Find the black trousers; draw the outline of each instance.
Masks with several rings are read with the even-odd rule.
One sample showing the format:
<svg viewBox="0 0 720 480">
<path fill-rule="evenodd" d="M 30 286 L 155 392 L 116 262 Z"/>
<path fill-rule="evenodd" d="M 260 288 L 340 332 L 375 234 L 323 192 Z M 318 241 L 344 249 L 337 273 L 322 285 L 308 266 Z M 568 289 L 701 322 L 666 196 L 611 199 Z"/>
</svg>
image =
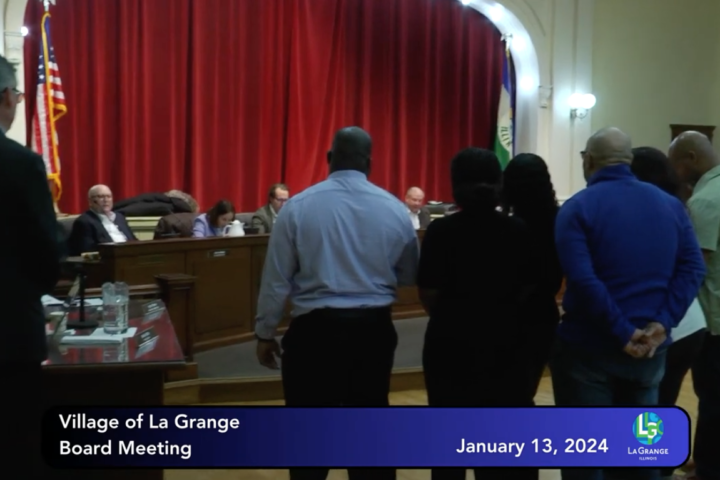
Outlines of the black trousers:
<svg viewBox="0 0 720 480">
<path fill-rule="evenodd" d="M 535 373 L 529 374 L 526 357 L 517 357 L 515 349 L 508 349 L 506 345 L 496 346 L 486 342 L 465 342 L 455 333 L 439 332 L 429 324 L 426 334 L 423 356 L 423 366 L 429 406 L 434 407 L 490 407 L 513 406 L 533 406 L 532 398 L 528 393 L 532 388 L 527 379 L 535 380 Z M 536 469 L 513 468 L 477 468 L 473 470 L 476 480 L 537 480 L 540 472 Z M 466 480 L 466 468 L 434 468 L 431 475 L 432 480 Z"/>
<path fill-rule="evenodd" d="M 706 334 L 705 328 L 670 344 L 667 353 L 665 373 L 659 388 L 659 404 L 671 406 L 676 404 L 683 382 L 685 377 L 700 354 Z M 675 469 L 671 468 L 661 469 L 661 476 L 668 477 L 673 475 Z"/>
<path fill-rule="evenodd" d="M 692 375 L 695 391 L 699 400 L 697 425 L 695 438 L 694 457 L 698 478 L 712 480 L 720 480 L 720 455 L 718 455 L 718 441 L 717 434 L 720 430 L 720 335 L 713 335 L 706 333 L 704 342 L 699 355 L 692 367 Z"/>
<path fill-rule="evenodd" d="M 388 406 L 391 375 L 397 343 L 397 335 L 392 320 L 390 307 L 371 309 L 320 309 L 293 319 L 282 341 L 283 348 L 281 369 L 286 405 L 291 407 Z M 349 469 L 349 480 L 394 480 L 396 475 L 395 469 Z M 326 480 L 329 469 L 290 469 L 290 480 Z"/>
<path fill-rule="evenodd" d="M 5 406 L 0 411 L 0 462 L 5 465 L 14 467 L 23 472 L 21 477 L 31 479 L 44 479 L 48 473 L 42 456 L 41 445 L 41 422 L 44 411 L 44 392 L 41 365 L 32 363 L 8 363 L 2 362 L 0 366 L 3 376 Z"/>
<path fill-rule="evenodd" d="M 534 399 L 537 394 L 546 366 L 548 365 L 552 355 L 557 327 L 557 321 L 549 322 L 545 321 L 522 329 L 519 348 L 516 352 L 517 356 L 517 361 L 523 362 L 526 375 L 527 395 L 530 403 L 534 404 Z"/>
</svg>

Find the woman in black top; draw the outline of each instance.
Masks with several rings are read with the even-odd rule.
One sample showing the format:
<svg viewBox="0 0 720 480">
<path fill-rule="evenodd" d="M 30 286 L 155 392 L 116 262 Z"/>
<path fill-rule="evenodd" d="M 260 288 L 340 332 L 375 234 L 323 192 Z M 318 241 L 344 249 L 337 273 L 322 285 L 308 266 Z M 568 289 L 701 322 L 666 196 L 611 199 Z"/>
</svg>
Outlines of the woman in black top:
<svg viewBox="0 0 720 480">
<path fill-rule="evenodd" d="M 506 213 L 523 220 L 528 227 L 530 236 L 527 248 L 531 249 L 535 262 L 536 286 L 527 303 L 521 317 L 522 329 L 520 337 L 521 352 L 526 368 L 526 393 L 528 402 L 532 403 L 538 389 L 545 367 L 549 360 L 560 315 L 556 300 L 556 296 L 562 285 L 563 274 L 557 254 L 554 237 L 555 221 L 559 207 L 547 165 L 541 157 L 533 154 L 518 154 L 506 167 L 503 177 L 503 208 Z"/>
<path fill-rule="evenodd" d="M 532 264 L 528 244 L 527 229 L 522 221 L 497 211 L 502 171 L 494 152 L 477 148 L 471 148 L 458 153 L 451 163 L 451 179 L 454 197 L 459 209 L 457 213 L 432 221 L 423 239 L 417 284 L 421 300 L 429 316 L 423 353 L 423 365 L 429 405 L 442 407 L 463 406 L 467 407 L 517 405 L 523 404 L 523 389 L 517 362 L 518 308 L 532 287 Z M 537 472 L 521 469 L 515 470 L 475 469 L 475 479 L 522 478 L 537 478 Z M 465 469 L 435 469 L 432 473 L 432 480 L 465 480 Z"/>
</svg>

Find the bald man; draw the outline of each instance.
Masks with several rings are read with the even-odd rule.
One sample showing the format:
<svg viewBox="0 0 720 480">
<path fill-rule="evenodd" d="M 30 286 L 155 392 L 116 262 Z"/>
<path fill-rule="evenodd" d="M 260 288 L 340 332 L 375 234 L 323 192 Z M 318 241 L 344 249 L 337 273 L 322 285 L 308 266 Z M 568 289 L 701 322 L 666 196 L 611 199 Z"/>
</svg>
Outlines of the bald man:
<svg viewBox="0 0 720 480">
<path fill-rule="evenodd" d="M 588 187 L 563 204 L 556 221 L 556 241 L 559 258 L 566 276 L 567 287 L 563 300 L 564 318 L 558 329 L 558 343 L 551 362 L 552 378 L 556 405 L 563 406 L 657 405 L 659 385 L 664 373 L 668 332 L 680 322 L 698 293 L 705 271 L 701 253 L 688 216 L 681 202 L 652 185 L 639 181 L 630 170 L 632 147 L 630 138 L 617 128 L 600 130 L 589 139 L 583 157 L 583 168 Z M 598 470 L 562 470 L 562 480 L 603 478 Z M 637 470 L 622 473 L 619 479 L 660 479 L 658 470 Z"/>
<path fill-rule="evenodd" d="M 113 212 L 113 196 L 110 188 L 105 185 L 94 185 L 88 192 L 89 209 L 75 220 L 68 241 L 68 248 L 70 256 L 76 256 L 86 252 L 96 252 L 99 244 L 112 243 L 123 243 L 129 241 L 136 241 L 137 239 L 131 230 L 124 216 L 118 212 Z"/>
<path fill-rule="evenodd" d="M 693 385 L 699 399 L 698 418 L 694 450 L 697 478 L 701 480 L 720 479 L 720 458 L 717 454 L 717 433 L 720 428 L 720 159 L 706 136 L 698 132 L 691 131 L 680 134 L 672 143 L 669 150 L 669 157 L 682 181 L 694 186 L 693 192 L 687 204 L 695 231 L 706 263 L 707 273 L 700 291 L 699 300 L 706 317 L 708 328 L 703 347 L 692 369 Z"/>
<path fill-rule="evenodd" d="M 357 127 L 348 127 L 337 132 L 328 155 L 330 174 L 327 179 L 290 198 L 279 213 L 270 238 L 259 293 L 255 331 L 258 340 L 257 353 L 260 364 L 277 369 L 276 357 L 281 352 L 275 337 L 288 297 L 292 304 L 292 321 L 282 340 L 281 372 L 286 405 L 292 407 L 387 406 L 397 335 L 391 316 L 391 306 L 396 297 L 397 287 L 414 285 L 419 257 L 419 244 L 405 207 L 396 197 L 369 182 L 372 143 L 368 133 Z M 396 472 L 392 469 L 360 470 L 349 471 L 349 480 L 393 480 Z M 326 480 L 329 469 L 290 469 L 290 480 Z"/>
<path fill-rule="evenodd" d="M 406 192 L 405 199 L 405 203 L 408 209 L 408 212 L 415 230 L 426 229 L 431 221 L 431 216 L 429 211 L 424 206 L 425 193 L 418 187 L 412 187 Z"/>
</svg>

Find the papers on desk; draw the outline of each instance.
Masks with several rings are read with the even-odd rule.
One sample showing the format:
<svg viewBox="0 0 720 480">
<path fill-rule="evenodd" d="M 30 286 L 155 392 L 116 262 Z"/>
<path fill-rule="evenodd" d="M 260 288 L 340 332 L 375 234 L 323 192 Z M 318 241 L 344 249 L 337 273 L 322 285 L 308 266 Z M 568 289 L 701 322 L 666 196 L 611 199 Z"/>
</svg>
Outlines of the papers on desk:
<svg viewBox="0 0 720 480">
<path fill-rule="evenodd" d="M 67 345 L 112 345 L 121 344 L 126 339 L 134 337 L 137 330 L 138 329 L 133 327 L 128 329 L 125 333 L 111 334 L 105 333 L 102 328 L 97 328 L 89 335 L 71 335 L 67 334 L 61 338 L 60 344 Z"/>
<path fill-rule="evenodd" d="M 44 295 L 41 297 L 41 301 L 44 307 L 45 306 L 59 306 L 64 305 L 62 301 L 53 297 L 49 295 Z"/>
<path fill-rule="evenodd" d="M 86 298 L 84 302 L 86 307 L 101 307 L 103 304 L 102 298 Z M 79 300 L 77 300 L 72 304 L 78 306 L 79 306 Z"/>
<path fill-rule="evenodd" d="M 49 295 L 44 295 L 40 298 L 44 307 L 53 306 L 63 306 L 65 302 Z M 102 298 L 86 298 L 84 302 L 86 307 L 99 307 L 103 305 Z M 72 304 L 72 306 L 79 306 L 80 302 L 79 299 L 75 299 Z"/>
</svg>

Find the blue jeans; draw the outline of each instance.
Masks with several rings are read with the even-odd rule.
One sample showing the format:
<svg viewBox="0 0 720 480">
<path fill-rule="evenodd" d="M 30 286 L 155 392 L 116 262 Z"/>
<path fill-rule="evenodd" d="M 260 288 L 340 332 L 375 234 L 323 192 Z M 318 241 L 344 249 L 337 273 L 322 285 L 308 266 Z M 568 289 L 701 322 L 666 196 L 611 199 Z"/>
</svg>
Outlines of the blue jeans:
<svg viewBox="0 0 720 480">
<path fill-rule="evenodd" d="M 720 480 L 720 462 L 718 433 L 720 432 L 720 336 L 707 333 L 702 349 L 692 368 L 692 375 L 695 392 L 699 400 L 697 425 L 695 438 L 694 453 L 697 475 L 704 480 Z"/>
<path fill-rule="evenodd" d="M 658 404 L 659 386 L 664 374 L 666 351 L 659 351 L 650 359 L 635 359 L 621 350 L 615 351 L 599 352 L 583 350 L 583 345 L 575 345 L 559 340 L 550 363 L 555 402 L 559 406 L 627 406 L 646 405 L 650 406 Z M 661 477 L 658 469 L 627 469 L 623 470 L 581 469 L 562 469 L 562 480 L 657 480 Z"/>
</svg>

